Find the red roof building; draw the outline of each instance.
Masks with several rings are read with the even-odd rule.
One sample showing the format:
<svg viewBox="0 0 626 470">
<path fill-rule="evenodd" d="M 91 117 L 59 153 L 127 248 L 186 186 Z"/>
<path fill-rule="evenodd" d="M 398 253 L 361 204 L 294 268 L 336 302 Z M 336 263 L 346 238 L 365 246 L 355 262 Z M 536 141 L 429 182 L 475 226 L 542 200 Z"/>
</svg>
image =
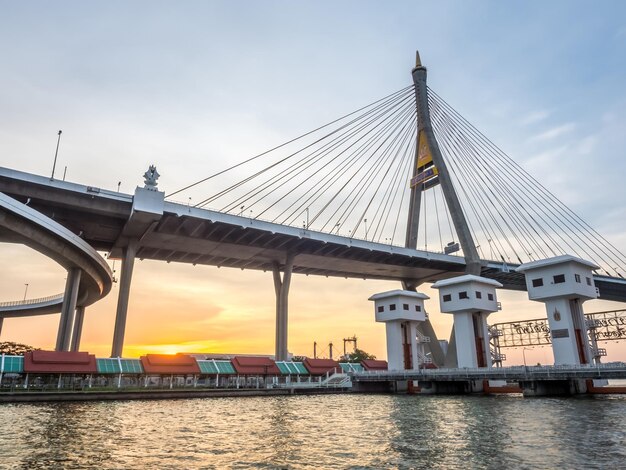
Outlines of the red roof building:
<svg viewBox="0 0 626 470">
<path fill-rule="evenodd" d="M 387 361 L 381 360 L 368 359 L 361 361 L 361 363 L 366 371 L 383 371 L 388 369 L 388 365 Z"/>
<path fill-rule="evenodd" d="M 238 375 L 281 375 L 280 369 L 277 366 L 273 360 L 267 357 L 255 356 L 237 356 L 230 360 Z"/>
<path fill-rule="evenodd" d="M 172 374 L 177 375 L 196 374 L 200 374 L 200 369 L 195 359 L 188 355 L 182 354 L 170 355 L 148 354 L 140 358 L 145 374 Z"/>
<path fill-rule="evenodd" d="M 304 365 L 311 375 L 324 375 L 327 373 L 341 372 L 341 368 L 338 362 L 330 359 L 315 359 L 307 358 L 303 361 Z"/>
<path fill-rule="evenodd" d="M 24 372 L 29 373 L 81 373 L 88 374 L 97 373 L 96 359 L 95 356 L 86 352 L 63 352 L 51 351 L 36 350 L 28 352 L 24 355 Z"/>
</svg>

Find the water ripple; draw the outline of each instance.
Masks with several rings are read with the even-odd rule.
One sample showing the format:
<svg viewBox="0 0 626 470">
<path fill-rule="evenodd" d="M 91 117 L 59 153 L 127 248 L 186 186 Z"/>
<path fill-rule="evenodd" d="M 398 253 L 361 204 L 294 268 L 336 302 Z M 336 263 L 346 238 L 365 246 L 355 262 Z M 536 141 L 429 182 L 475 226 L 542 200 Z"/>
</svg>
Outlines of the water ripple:
<svg viewBox="0 0 626 470">
<path fill-rule="evenodd" d="M 524 399 L 520 397 L 438 396 L 426 397 L 379 395 L 319 395 L 309 396 L 212 398 L 208 399 L 44 404 L 0 404 L 0 467 L 25 469 L 86 468 L 116 469 L 138 467 L 167 469 L 280 468 L 371 468 L 432 469 L 467 468 L 485 469 L 518 468 L 622 468 L 626 459 L 626 399 L 622 397 Z"/>
</svg>

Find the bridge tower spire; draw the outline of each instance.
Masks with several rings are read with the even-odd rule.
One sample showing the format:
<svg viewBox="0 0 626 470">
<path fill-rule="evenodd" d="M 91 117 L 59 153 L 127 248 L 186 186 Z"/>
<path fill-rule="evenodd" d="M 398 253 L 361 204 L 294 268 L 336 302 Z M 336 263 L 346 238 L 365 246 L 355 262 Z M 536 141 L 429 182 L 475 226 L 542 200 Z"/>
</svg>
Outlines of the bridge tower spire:
<svg viewBox="0 0 626 470">
<path fill-rule="evenodd" d="M 427 184 L 426 177 L 430 177 L 432 182 L 436 177 L 441 185 L 453 224 L 465 257 L 467 274 L 481 275 L 481 264 L 477 249 L 447 168 L 433 131 L 428 103 L 427 70 L 421 63 L 419 51 L 416 51 L 416 65 L 412 70 L 412 74 L 415 90 L 418 124 L 417 144 L 414 162 L 406 240 L 405 247 L 416 248 L 418 234 L 421 198 L 421 194 Z M 427 165 L 432 162 L 431 167 Z"/>
</svg>

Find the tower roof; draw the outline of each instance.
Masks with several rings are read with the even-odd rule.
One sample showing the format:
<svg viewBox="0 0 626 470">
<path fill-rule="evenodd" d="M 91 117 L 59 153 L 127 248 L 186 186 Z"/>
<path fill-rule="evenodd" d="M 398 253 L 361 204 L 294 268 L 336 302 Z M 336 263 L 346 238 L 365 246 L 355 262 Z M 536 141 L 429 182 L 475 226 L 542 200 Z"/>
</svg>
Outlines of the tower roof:
<svg viewBox="0 0 626 470">
<path fill-rule="evenodd" d="M 397 289 L 396 290 L 388 291 L 372 295 L 368 300 L 378 300 L 391 297 L 400 296 L 411 297 L 425 300 L 431 298 L 425 294 L 419 292 Z"/>
<path fill-rule="evenodd" d="M 490 285 L 496 287 L 503 287 L 503 285 L 497 281 L 490 279 L 474 275 L 468 275 L 470 274 L 447 279 L 438 281 L 431 286 L 437 289 L 443 287 L 470 282 L 475 282 L 483 284 Z"/>
<path fill-rule="evenodd" d="M 592 262 L 570 255 L 562 255 L 554 257 L 525 263 L 516 268 L 516 271 L 521 273 L 538 268 L 567 263 L 569 262 L 586 266 L 592 270 L 599 269 L 599 266 Z"/>
</svg>

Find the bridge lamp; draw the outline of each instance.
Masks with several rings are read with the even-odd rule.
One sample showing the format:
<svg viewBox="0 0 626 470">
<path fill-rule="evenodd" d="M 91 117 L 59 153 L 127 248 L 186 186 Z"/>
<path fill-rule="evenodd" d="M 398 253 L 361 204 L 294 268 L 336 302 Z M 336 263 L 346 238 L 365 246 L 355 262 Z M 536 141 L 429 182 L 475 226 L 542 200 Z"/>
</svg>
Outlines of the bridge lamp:
<svg viewBox="0 0 626 470">
<path fill-rule="evenodd" d="M 527 350 L 531 350 L 531 348 L 522 347 L 523 359 L 525 369 L 527 366 L 525 354 L 526 349 Z"/>
<path fill-rule="evenodd" d="M 28 283 L 25 283 L 25 287 L 24 298 L 23 300 L 25 301 L 26 300 L 27 292 L 29 285 Z"/>
</svg>

